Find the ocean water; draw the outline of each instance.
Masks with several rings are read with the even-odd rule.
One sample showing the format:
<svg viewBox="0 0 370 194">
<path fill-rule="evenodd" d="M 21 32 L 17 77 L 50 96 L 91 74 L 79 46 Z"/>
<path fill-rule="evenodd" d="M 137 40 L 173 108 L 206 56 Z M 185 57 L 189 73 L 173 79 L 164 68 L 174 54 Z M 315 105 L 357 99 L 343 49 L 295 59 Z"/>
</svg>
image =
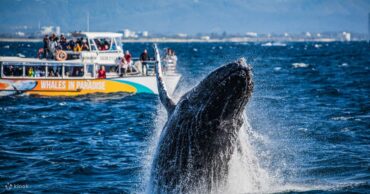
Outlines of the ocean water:
<svg viewBox="0 0 370 194">
<path fill-rule="evenodd" d="M 225 63 L 244 57 L 253 67 L 255 87 L 254 92 L 245 112 L 246 121 L 240 133 L 243 148 L 242 152 L 235 154 L 230 162 L 230 172 L 225 193 L 370 193 L 370 44 L 366 42 L 353 42 L 311 43 L 302 42 L 277 45 L 257 43 L 175 43 L 159 44 L 159 48 L 171 47 L 175 50 L 179 59 L 178 70 L 183 76 L 174 95 L 176 99 L 195 85 L 212 70 Z M 31 193 L 50 192 L 79 193 L 144 193 L 147 185 L 151 159 L 161 128 L 166 120 L 166 114 L 156 95 L 99 94 L 73 98 L 52 98 L 25 96 L 4 97 L 0 99 L 0 192 Z M 41 43 L 12 43 L 0 42 L 0 55 L 34 57 Z M 131 43 L 123 45 L 137 57 L 144 48 L 150 48 L 151 44 Z"/>
</svg>

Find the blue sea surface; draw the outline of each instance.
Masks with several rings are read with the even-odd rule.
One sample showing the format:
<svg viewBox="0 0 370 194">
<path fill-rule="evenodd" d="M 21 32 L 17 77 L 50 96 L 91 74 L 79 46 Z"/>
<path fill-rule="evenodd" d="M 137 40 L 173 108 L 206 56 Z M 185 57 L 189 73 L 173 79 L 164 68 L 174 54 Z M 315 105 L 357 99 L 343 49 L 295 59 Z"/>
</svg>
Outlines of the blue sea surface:
<svg viewBox="0 0 370 194">
<path fill-rule="evenodd" d="M 258 173 L 255 179 L 240 180 L 249 185 L 264 185 L 240 192 L 245 193 L 251 192 L 288 193 L 294 192 L 311 193 L 370 193 L 370 44 L 366 42 L 300 42 L 277 46 L 265 46 L 260 43 L 161 43 L 158 48 L 172 47 L 178 56 L 178 70 L 182 75 L 179 85 L 173 96 L 177 98 L 193 87 L 212 70 L 226 63 L 244 56 L 253 67 L 255 88 L 246 110 L 246 120 L 254 131 L 248 135 L 259 135 L 250 143 L 259 165 L 251 167 L 267 171 L 269 182 L 276 182 L 270 185 L 258 181 Z M 166 118 L 157 95 L 148 94 L 132 95 L 119 93 L 106 95 L 98 94 L 72 98 L 23 96 L 0 97 L 0 192 L 33 193 L 49 192 L 78 193 L 144 193 L 147 182 L 150 150 L 155 146 L 152 142 Z M 0 42 L 0 56 L 18 56 L 35 57 L 42 43 Z M 137 57 L 144 48 L 151 49 L 151 44 L 143 43 L 127 43 L 123 46 Z M 240 173 L 263 172 L 251 170 Z"/>
</svg>

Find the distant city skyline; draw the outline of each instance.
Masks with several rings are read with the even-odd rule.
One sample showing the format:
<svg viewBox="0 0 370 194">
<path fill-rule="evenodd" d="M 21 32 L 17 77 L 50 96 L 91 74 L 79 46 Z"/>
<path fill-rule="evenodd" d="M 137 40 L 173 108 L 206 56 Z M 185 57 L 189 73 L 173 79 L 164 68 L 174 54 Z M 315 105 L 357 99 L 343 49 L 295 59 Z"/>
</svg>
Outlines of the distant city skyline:
<svg viewBox="0 0 370 194">
<path fill-rule="evenodd" d="M 181 0 L 177 1 L 165 0 L 143 0 L 139 1 L 131 0 L 124 1 L 114 0 L 108 0 L 102 1 L 92 0 L 0 0 L 0 33 L 37 30 L 42 26 L 60 26 L 63 32 L 78 31 L 86 31 L 88 27 L 90 31 L 121 31 L 125 29 L 131 29 L 137 31 L 148 31 L 152 33 L 176 34 L 181 33 L 191 34 L 202 33 L 238 33 L 243 34 L 247 32 L 268 33 L 285 33 L 347 31 L 345 32 L 370 33 L 369 20 L 370 0 L 303 0 L 299 1 L 293 0 L 277 0 L 273 1 L 261 0 Z"/>
</svg>

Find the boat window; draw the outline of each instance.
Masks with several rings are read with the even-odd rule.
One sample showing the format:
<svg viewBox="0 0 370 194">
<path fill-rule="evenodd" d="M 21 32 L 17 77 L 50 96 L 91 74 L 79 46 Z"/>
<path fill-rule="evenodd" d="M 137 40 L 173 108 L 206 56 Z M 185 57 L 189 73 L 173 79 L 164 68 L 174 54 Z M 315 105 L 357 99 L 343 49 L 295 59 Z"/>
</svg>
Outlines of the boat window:
<svg viewBox="0 0 370 194">
<path fill-rule="evenodd" d="M 99 66 L 104 66 L 105 68 L 106 73 L 118 73 L 118 65 L 101 65 Z"/>
<path fill-rule="evenodd" d="M 26 65 L 25 66 L 25 75 L 28 77 L 45 77 L 46 75 L 46 66 L 44 65 L 36 65 L 28 64 Z"/>
<path fill-rule="evenodd" d="M 4 76 L 13 77 L 19 77 L 23 76 L 23 65 L 19 64 L 6 64 L 4 65 L 3 66 L 3 74 Z"/>
<path fill-rule="evenodd" d="M 95 77 L 94 76 L 94 65 L 92 64 L 90 64 L 85 67 L 87 67 L 86 70 L 86 77 L 91 78 Z"/>
<path fill-rule="evenodd" d="M 115 41 L 117 46 L 117 50 L 122 50 L 122 45 L 121 38 L 115 38 Z"/>
<path fill-rule="evenodd" d="M 89 43 L 91 51 L 96 51 L 97 49 L 95 44 L 93 40 L 91 39 L 89 40 L 90 44 Z"/>
<path fill-rule="evenodd" d="M 96 42 L 96 46 L 97 46 L 99 51 L 105 51 L 110 50 L 111 46 L 111 42 L 112 42 L 110 38 L 96 38 L 97 39 L 94 39 L 95 44 Z"/>
<path fill-rule="evenodd" d="M 65 74 L 63 74 L 67 77 L 83 77 L 84 75 L 84 69 L 83 65 L 79 66 L 66 66 L 64 67 L 65 71 Z"/>
<path fill-rule="evenodd" d="M 48 66 L 48 77 L 61 77 L 62 75 L 62 64 L 55 64 Z"/>
<path fill-rule="evenodd" d="M 117 50 L 117 46 L 115 42 L 116 41 L 112 41 L 112 45 L 110 49 L 111 50 Z"/>
</svg>

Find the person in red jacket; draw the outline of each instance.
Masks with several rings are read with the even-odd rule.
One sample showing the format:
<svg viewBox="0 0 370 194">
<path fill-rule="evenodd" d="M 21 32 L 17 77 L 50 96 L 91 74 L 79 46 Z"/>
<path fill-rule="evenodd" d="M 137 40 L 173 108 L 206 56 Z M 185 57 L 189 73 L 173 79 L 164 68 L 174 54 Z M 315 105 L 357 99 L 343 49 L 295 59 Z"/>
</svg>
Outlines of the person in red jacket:
<svg viewBox="0 0 370 194">
<path fill-rule="evenodd" d="M 99 71 L 98 72 L 98 79 L 106 79 L 106 74 L 105 67 L 103 66 L 101 66 Z"/>
<path fill-rule="evenodd" d="M 124 56 L 124 57 L 127 63 L 130 65 L 132 61 L 132 59 L 131 61 L 132 57 L 129 51 L 127 49 Z"/>
</svg>

